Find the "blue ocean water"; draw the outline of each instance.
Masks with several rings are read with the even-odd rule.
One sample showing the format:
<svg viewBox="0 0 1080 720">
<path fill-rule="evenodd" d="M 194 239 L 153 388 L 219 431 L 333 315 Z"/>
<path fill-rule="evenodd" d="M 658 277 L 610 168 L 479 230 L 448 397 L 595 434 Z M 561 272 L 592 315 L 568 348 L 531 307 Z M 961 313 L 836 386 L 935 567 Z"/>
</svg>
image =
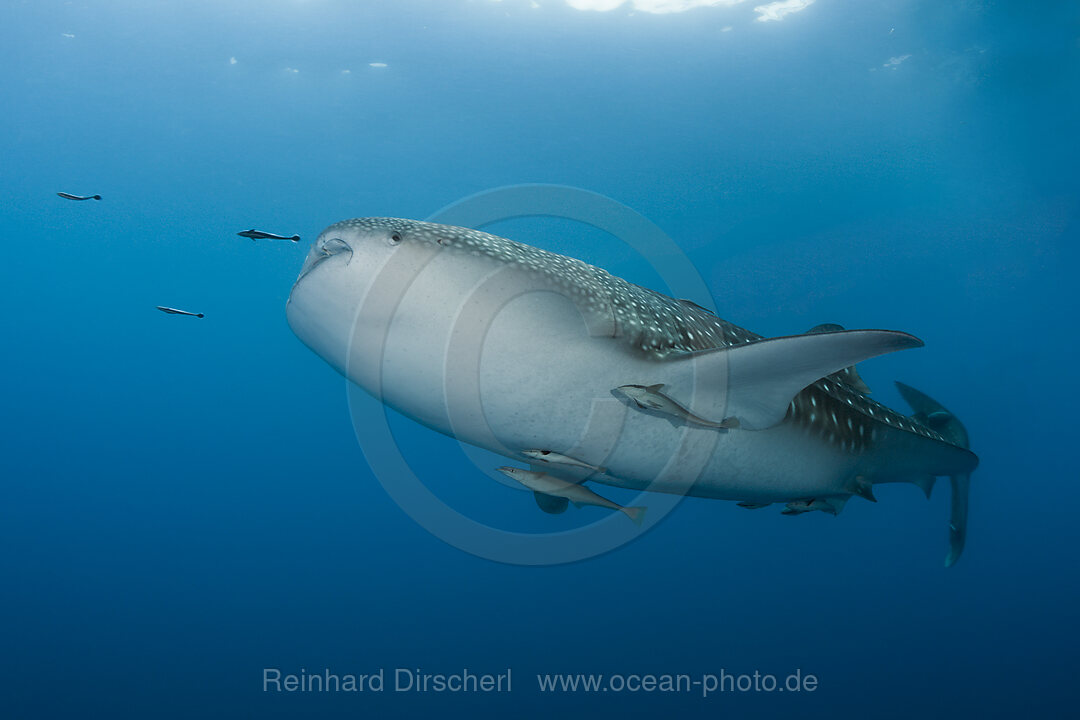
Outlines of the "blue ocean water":
<svg viewBox="0 0 1080 720">
<path fill-rule="evenodd" d="M 1077 487 L 1072 463 L 1080 190 L 1080 18 L 1075 4 L 966 1 L 727 3 L 670 13 L 647 12 L 649 1 L 590 11 L 585 0 L 370 0 L 0 1 L 0 221 L 5 237 L 0 279 L 5 414 L 0 542 L 0 718 L 145 717 L 584 716 L 637 713 L 719 717 L 1070 717 L 1078 671 Z M 965 422 L 977 454 L 967 551 L 955 568 L 943 569 L 948 489 L 940 486 L 928 503 L 913 486 L 881 487 L 876 505 L 854 500 L 839 517 L 748 512 L 724 502 L 688 498 L 655 529 L 618 550 L 575 564 L 523 568 L 471 556 L 433 537 L 392 501 L 367 465 L 351 421 L 345 381 L 290 333 L 283 307 L 310 240 L 333 221 L 367 215 L 421 218 L 474 193 L 517 183 L 554 183 L 601 193 L 642 213 L 677 242 L 707 282 L 721 316 L 765 335 L 791 334 L 825 322 L 909 330 L 927 347 L 864 363 L 861 372 L 879 400 L 904 408 L 891 382 L 898 378 L 939 398 Z M 397 416 L 390 422 L 415 473 L 457 510 L 488 523 L 535 532 L 568 519 L 541 515 L 528 497 L 490 480 L 450 441 Z M 416 667 L 427 673 L 513 673 L 512 693 L 265 691 L 263 670 L 347 674 Z M 540 692 L 536 674 L 791 674 L 815 675 L 813 692 Z M 664 289 L 657 272 L 617 240 L 576 222 L 530 218 L 499 223 L 487 229 L 590 261 L 642 284 Z M 303 236 L 304 243 L 252 242 L 234 234 L 250 227 Z M 205 312 L 205 320 L 159 314 L 155 304 Z M 102 202 L 60 200 L 56 191 L 103 195 Z"/>
</svg>

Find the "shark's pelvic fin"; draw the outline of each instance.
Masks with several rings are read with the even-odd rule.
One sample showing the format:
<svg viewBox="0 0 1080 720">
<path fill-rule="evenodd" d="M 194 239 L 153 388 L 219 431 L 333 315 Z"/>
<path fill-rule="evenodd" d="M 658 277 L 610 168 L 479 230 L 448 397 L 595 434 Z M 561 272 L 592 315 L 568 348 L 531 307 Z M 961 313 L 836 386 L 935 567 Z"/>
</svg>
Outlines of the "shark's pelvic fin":
<svg viewBox="0 0 1080 720">
<path fill-rule="evenodd" d="M 900 382 L 896 382 L 897 389 L 915 412 L 913 418 L 936 431 L 949 442 L 967 450 L 970 446 L 968 433 L 960 421 L 943 406 L 932 398 L 917 390 Z M 949 567 L 956 563 L 964 549 L 968 516 L 970 481 L 970 472 L 951 475 L 951 510 L 948 536 L 949 540 L 949 551 L 945 560 L 945 566 Z"/>
<path fill-rule="evenodd" d="M 872 502 L 877 502 L 876 498 L 873 493 L 871 481 L 860 475 L 852 479 L 851 489 L 852 493 Z"/>
<path fill-rule="evenodd" d="M 731 417 L 737 418 L 742 428 L 753 430 L 765 429 L 782 422 L 795 395 L 812 383 L 860 361 L 899 350 L 923 346 L 922 341 L 906 333 L 881 330 L 851 330 L 772 338 L 730 347 L 684 354 L 672 362 L 693 362 L 693 372 L 685 387 L 666 386 L 665 391 L 696 415 L 715 422 Z"/>
<path fill-rule="evenodd" d="M 911 482 L 921 489 L 924 493 L 927 499 L 930 499 L 933 488 L 936 481 L 936 476 L 928 475 L 918 475 L 911 479 Z"/>
<path fill-rule="evenodd" d="M 800 499 L 789 502 L 780 514 L 787 515 L 797 515 L 814 511 L 821 511 L 834 516 L 839 514 L 850 496 L 841 495 L 827 497 Z"/>
<path fill-rule="evenodd" d="M 749 509 L 759 509 L 767 507 L 772 503 L 757 503 L 745 501 L 737 503 L 738 507 Z"/>
<path fill-rule="evenodd" d="M 534 491 L 534 496 L 537 506 L 544 512 L 550 514 L 561 514 L 567 509 L 569 502 L 567 498 L 563 497 L 557 497 Z"/>
</svg>

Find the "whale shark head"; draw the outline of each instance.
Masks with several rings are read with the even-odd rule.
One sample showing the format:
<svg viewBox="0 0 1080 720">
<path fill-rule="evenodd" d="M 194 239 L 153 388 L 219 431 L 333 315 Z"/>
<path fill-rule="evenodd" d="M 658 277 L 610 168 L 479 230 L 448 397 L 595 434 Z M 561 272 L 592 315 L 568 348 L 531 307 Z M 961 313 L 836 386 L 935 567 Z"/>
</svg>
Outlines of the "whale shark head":
<svg viewBox="0 0 1080 720">
<path fill-rule="evenodd" d="M 323 231 L 313 244 L 301 270 L 297 284 L 307 275 L 333 258 L 339 258 L 337 265 L 348 266 L 355 257 L 366 268 L 379 268 L 407 239 L 415 240 L 415 233 L 409 232 L 410 221 L 387 218 L 363 218 L 336 223 Z"/>
<path fill-rule="evenodd" d="M 340 222 L 326 228 L 313 243 L 290 293 L 285 314 L 292 330 L 301 340 L 340 372 L 345 372 L 349 342 L 354 333 L 356 312 L 391 262 L 405 270 L 421 266 L 431 249 L 439 246 L 438 238 L 431 232 L 429 224 L 397 218 L 360 218 Z"/>
<path fill-rule="evenodd" d="M 470 297 L 476 282 L 499 270 L 510 270 L 536 290 L 550 290 L 578 300 L 585 315 L 598 315 L 610 323 L 609 274 L 584 263 L 473 229 L 398 218 L 370 217 L 342 221 L 326 228 L 314 242 L 290 294 L 286 313 L 292 331 L 307 345 L 347 377 L 346 364 L 353 341 L 362 338 L 371 357 L 370 342 L 377 341 L 378 329 L 370 316 L 378 314 L 384 325 L 391 321 L 401 328 L 425 311 L 423 297 L 431 298 L 429 308 L 449 299 Z"/>
</svg>

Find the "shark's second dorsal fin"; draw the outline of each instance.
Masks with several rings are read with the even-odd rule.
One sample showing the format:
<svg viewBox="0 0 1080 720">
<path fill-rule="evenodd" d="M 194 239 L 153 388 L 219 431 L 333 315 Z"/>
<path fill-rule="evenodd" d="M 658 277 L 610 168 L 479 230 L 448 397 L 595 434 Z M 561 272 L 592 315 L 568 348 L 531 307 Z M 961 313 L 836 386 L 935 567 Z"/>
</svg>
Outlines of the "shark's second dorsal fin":
<svg viewBox="0 0 1080 720">
<path fill-rule="evenodd" d="M 768 428 L 782 421 L 795 395 L 812 383 L 856 363 L 882 354 L 922 346 L 922 341 L 907 333 L 881 330 L 851 330 L 772 338 L 730 347 L 684 354 L 670 361 L 691 364 L 689 372 L 679 379 L 665 384 L 665 393 L 696 415 L 715 422 L 731 417 L 737 418 L 744 429 L 757 430 Z"/>
</svg>

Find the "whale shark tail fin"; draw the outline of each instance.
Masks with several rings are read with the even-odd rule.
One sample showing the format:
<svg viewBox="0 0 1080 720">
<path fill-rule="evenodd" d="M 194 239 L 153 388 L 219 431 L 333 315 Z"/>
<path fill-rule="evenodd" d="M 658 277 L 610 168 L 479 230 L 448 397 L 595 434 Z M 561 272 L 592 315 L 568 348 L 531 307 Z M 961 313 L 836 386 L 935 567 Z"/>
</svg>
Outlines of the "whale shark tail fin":
<svg viewBox="0 0 1080 720">
<path fill-rule="evenodd" d="M 643 522 L 647 508 L 644 506 L 635 506 L 631 507 L 625 507 L 621 508 L 622 512 L 628 516 L 636 525 L 640 526 Z"/>
<path fill-rule="evenodd" d="M 905 400 L 915 412 L 913 418 L 940 434 L 948 442 L 958 447 L 969 449 L 970 443 L 967 431 L 959 419 L 938 402 L 924 393 L 897 381 L 896 386 Z M 969 502 L 970 480 L 970 471 L 951 475 L 951 510 L 949 528 L 949 551 L 945 560 L 945 566 L 950 567 L 957 562 L 965 546 Z"/>
</svg>

